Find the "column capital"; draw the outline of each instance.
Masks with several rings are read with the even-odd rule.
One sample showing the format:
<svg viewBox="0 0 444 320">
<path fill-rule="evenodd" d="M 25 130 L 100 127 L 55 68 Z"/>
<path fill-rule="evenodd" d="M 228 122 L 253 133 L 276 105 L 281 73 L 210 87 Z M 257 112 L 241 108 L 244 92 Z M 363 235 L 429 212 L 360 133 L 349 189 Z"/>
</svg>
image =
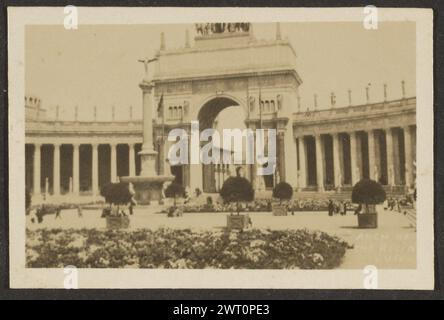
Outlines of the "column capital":
<svg viewBox="0 0 444 320">
<path fill-rule="evenodd" d="M 139 86 L 143 91 L 145 93 L 151 93 L 151 92 L 154 87 L 154 83 L 152 82 L 148 82 L 144 81 L 140 83 Z"/>
<path fill-rule="evenodd" d="M 91 143 L 91 145 L 93 149 L 97 149 L 100 144 L 98 143 Z"/>
<path fill-rule="evenodd" d="M 63 144 L 59 142 L 54 142 L 56 143 L 52 143 L 53 146 L 59 148 L 61 148 L 59 147 Z"/>
<path fill-rule="evenodd" d="M 42 143 L 38 142 L 40 143 L 33 143 L 34 147 L 36 148 L 40 148 L 42 145 Z"/>
<path fill-rule="evenodd" d="M 72 143 L 72 145 L 74 149 L 78 149 L 80 147 L 80 143 Z"/>
</svg>

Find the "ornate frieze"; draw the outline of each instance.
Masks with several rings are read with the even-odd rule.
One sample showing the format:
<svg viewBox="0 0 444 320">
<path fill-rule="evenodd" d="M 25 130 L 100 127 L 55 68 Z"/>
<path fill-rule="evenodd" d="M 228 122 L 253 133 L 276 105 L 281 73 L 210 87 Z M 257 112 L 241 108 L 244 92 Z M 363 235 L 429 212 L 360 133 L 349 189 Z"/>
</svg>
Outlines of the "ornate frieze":
<svg viewBox="0 0 444 320">
<path fill-rule="evenodd" d="M 206 80 L 198 81 L 194 81 L 192 87 L 192 93 L 197 94 L 213 92 L 241 91 L 247 89 L 248 78 L 230 78 L 228 79 Z"/>
<path fill-rule="evenodd" d="M 177 82 L 161 83 L 156 83 L 155 91 L 155 95 L 157 99 L 158 98 L 163 94 L 179 94 L 190 93 L 192 89 L 192 85 L 190 81 L 185 81 L 181 82 Z"/>
</svg>

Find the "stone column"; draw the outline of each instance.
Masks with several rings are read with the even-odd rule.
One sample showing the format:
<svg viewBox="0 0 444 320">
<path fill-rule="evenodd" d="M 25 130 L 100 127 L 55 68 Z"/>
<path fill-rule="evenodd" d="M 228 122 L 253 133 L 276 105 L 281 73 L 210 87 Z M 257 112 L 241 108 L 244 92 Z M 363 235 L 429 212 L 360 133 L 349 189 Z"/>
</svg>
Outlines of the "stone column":
<svg viewBox="0 0 444 320">
<path fill-rule="evenodd" d="M 220 175 L 220 165 L 218 165 L 214 164 L 215 170 L 214 169 L 215 173 L 215 179 L 216 191 L 219 192 L 221 186 Z"/>
<path fill-rule="evenodd" d="M 298 163 L 298 161 L 297 146 L 298 140 L 296 137 L 293 142 L 295 146 L 295 151 L 296 151 L 295 155 L 294 164 L 294 172 L 296 173 L 296 177 L 295 182 L 294 189 L 299 190 L 300 190 L 300 177 L 299 179 L 300 172 L 298 169 L 298 165 L 299 167 L 300 163 Z"/>
<path fill-rule="evenodd" d="M 134 145 L 135 144 L 131 143 L 129 145 L 129 176 L 134 176 L 136 175 L 135 166 L 135 152 Z"/>
<path fill-rule="evenodd" d="M 350 140 L 350 153 L 351 167 L 351 171 L 352 185 L 354 185 L 359 181 L 360 177 L 360 175 L 358 171 L 359 170 L 357 164 L 357 151 L 356 132 L 351 132 L 350 134 L 349 132 Z"/>
<path fill-rule="evenodd" d="M 294 188 L 296 188 L 298 184 L 297 173 L 297 164 L 294 160 L 296 153 L 296 145 L 293 133 L 292 122 L 291 121 L 286 125 L 286 129 L 282 132 L 283 136 L 281 141 L 281 145 L 283 156 L 279 161 L 281 165 L 279 169 L 280 173 L 280 181 L 285 181 L 290 184 Z"/>
<path fill-rule="evenodd" d="M 60 195 L 60 144 L 54 144 L 54 148 L 53 157 L 54 158 L 53 163 L 53 194 L 57 196 L 58 195 Z"/>
<path fill-rule="evenodd" d="M 337 188 L 342 186 L 342 181 L 341 177 L 342 177 L 340 162 L 339 153 L 340 148 L 339 145 L 339 134 L 335 132 L 332 136 L 333 146 L 333 155 L 334 175 L 334 186 Z"/>
<path fill-rule="evenodd" d="M 33 190 L 33 194 L 36 195 L 40 195 L 41 193 L 41 144 L 34 144 L 34 152 L 33 179 L 33 185 L 34 183 Z"/>
<path fill-rule="evenodd" d="M 116 143 L 112 143 L 111 145 L 110 143 L 111 151 L 111 182 L 115 183 L 116 181 L 117 183 L 117 160 L 116 149 L 117 145 Z"/>
<path fill-rule="evenodd" d="M 99 195 L 99 182 L 98 153 L 98 144 L 92 144 L 92 191 L 94 196 Z"/>
<path fill-rule="evenodd" d="M 276 175 L 276 177 L 279 181 L 285 181 L 289 182 L 294 188 L 295 183 L 294 180 L 294 176 L 290 177 L 293 179 L 286 179 L 285 169 L 285 156 L 286 154 L 284 138 L 285 134 L 284 132 L 278 132 L 277 137 L 277 165 L 278 175 Z M 292 143 L 292 141 L 289 142 Z"/>
<path fill-rule="evenodd" d="M 143 92 L 143 142 L 142 149 L 139 154 L 141 157 L 141 176 L 156 176 L 155 160 L 157 153 L 153 147 L 153 143 L 152 102 L 152 92 L 153 84 L 151 83 L 144 82 L 139 85 Z"/>
<path fill-rule="evenodd" d="M 80 194 L 79 193 L 79 182 L 80 184 L 79 177 L 79 149 L 80 145 L 78 144 L 74 144 L 73 147 L 73 193 L 76 195 Z"/>
<path fill-rule="evenodd" d="M 386 142 L 387 163 L 387 172 L 388 178 L 387 176 L 388 181 L 387 181 L 389 186 L 393 186 L 394 184 L 394 174 L 393 153 L 393 138 L 391 128 L 387 128 L 386 130 L 385 128 Z"/>
<path fill-rule="evenodd" d="M 403 127 L 404 136 L 404 140 L 405 162 L 405 183 L 408 188 L 412 185 L 413 181 L 413 166 L 412 147 L 412 143 L 410 127 L 409 126 L 404 126 L 406 127 Z"/>
<path fill-rule="evenodd" d="M 374 141 L 374 148 L 375 160 L 375 164 L 374 168 L 375 172 L 373 172 L 374 176 L 373 179 L 378 182 L 380 181 L 381 175 L 382 175 L 384 171 L 381 164 L 382 164 L 381 159 L 381 141 L 382 135 L 380 130 L 375 130 L 373 131 Z"/>
<path fill-rule="evenodd" d="M 305 188 L 307 184 L 307 178 L 306 153 L 305 140 L 303 135 L 298 138 L 299 142 L 299 158 L 300 162 L 299 169 L 300 167 L 299 178 L 299 188 Z"/>
<path fill-rule="evenodd" d="M 323 150 L 322 145 L 322 141 L 321 136 L 322 135 L 319 134 L 315 135 L 316 155 L 316 160 L 317 180 L 317 187 L 319 192 L 325 191 L 324 190 L 324 171 L 323 167 L 324 157 L 322 150 Z"/>
<path fill-rule="evenodd" d="M 393 177 L 394 185 L 402 185 L 403 183 L 401 179 L 401 167 L 401 162 L 400 147 L 401 139 L 399 130 L 393 130 L 392 133 L 392 138 L 393 170 Z"/>
<path fill-rule="evenodd" d="M 368 132 L 367 130 L 368 141 L 368 145 L 369 173 L 369 178 L 373 180 L 378 181 L 378 177 L 375 176 L 377 169 L 376 171 L 375 151 L 375 143 L 374 134 L 373 130 L 369 130 Z"/>
</svg>

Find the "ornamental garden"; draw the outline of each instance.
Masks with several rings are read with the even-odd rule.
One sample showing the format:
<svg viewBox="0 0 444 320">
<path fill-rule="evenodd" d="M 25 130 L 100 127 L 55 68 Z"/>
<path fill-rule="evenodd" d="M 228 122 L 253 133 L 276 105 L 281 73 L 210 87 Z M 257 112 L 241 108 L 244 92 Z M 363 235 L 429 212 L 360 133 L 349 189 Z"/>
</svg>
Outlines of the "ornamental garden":
<svg viewBox="0 0 444 320">
<path fill-rule="evenodd" d="M 387 203 L 385 191 L 379 183 L 365 179 L 358 182 L 354 187 L 350 201 L 334 201 L 327 199 L 296 199 L 292 186 L 285 182 L 277 183 L 272 192 L 272 198 L 255 198 L 255 191 L 247 179 L 237 175 L 226 180 L 220 191 L 218 200 L 198 194 L 192 196 L 179 184 L 173 182 L 164 189 L 164 198 L 158 205 L 138 206 L 133 199 L 131 187 L 125 183 L 113 183 L 102 188 L 101 194 L 105 200 L 104 204 L 74 205 L 70 204 L 33 207 L 27 196 L 28 222 L 26 249 L 26 262 L 28 268 L 54 268 L 72 265 L 81 268 L 145 268 L 292 269 L 325 269 L 340 268 L 347 253 L 355 251 L 355 242 L 337 235 L 334 231 L 317 230 L 313 221 L 326 225 L 335 219 L 346 219 L 355 233 L 378 232 L 378 212 L 382 206 L 382 215 L 392 214 L 402 218 L 403 212 L 387 213 L 384 209 Z M 72 227 L 68 225 L 73 218 L 86 223 L 81 227 Z M 411 205 L 408 198 L 398 202 L 399 208 L 407 208 Z M 264 222 L 273 224 L 275 220 L 280 227 L 267 226 Z M 98 225 L 93 225 L 98 218 L 105 223 Z M 98 216 L 95 221 L 89 216 Z"/>
</svg>

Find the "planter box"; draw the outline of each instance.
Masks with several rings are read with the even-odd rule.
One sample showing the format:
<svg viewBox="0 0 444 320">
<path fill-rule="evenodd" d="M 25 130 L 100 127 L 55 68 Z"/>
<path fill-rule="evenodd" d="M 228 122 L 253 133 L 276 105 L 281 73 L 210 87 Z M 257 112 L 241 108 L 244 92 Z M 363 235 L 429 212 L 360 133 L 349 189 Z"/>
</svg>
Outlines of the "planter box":
<svg viewBox="0 0 444 320">
<path fill-rule="evenodd" d="M 169 217 L 176 217 L 183 216 L 183 207 L 177 207 L 175 208 L 171 207 L 168 212 L 167 215 Z"/>
<path fill-rule="evenodd" d="M 130 223 L 130 220 L 128 216 L 107 216 L 106 219 L 106 225 L 108 229 L 115 229 L 128 228 Z"/>
<path fill-rule="evenodd" d="M 272 207 L 273 215 L 276 216 L 287 216 L 287 207 L 285 205 L 275 204 Z"/>
<path fill-rule="evenodd" d="M 242 230 L 249 227 L 251 224 L 251 220 L 248 214 L 244 215 L 240 214 L 241 215 L 228 215 L 227 218 L 227 229 L 233 229 Z"/>
<path fill-rule="evenodd" d="M 358 224 L 359 228 L 377 228 L 377 213 L 362 213 L 357 215 L 358 217 Z"/>
</svg>

